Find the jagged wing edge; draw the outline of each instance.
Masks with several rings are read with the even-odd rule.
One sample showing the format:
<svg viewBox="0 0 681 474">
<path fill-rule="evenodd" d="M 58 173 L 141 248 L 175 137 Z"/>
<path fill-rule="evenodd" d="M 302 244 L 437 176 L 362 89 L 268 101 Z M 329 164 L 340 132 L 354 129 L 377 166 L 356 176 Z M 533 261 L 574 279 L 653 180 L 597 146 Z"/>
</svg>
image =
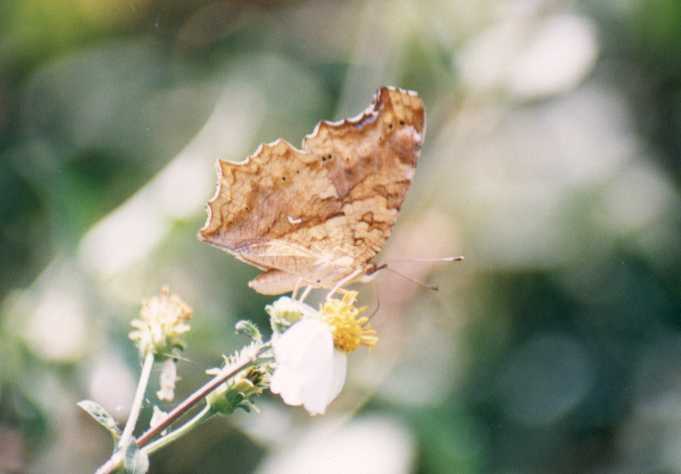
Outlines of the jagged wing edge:
<svg viewBox="0 0 681 474">
<path fill-rule="evenodd" d="M 418 92 L 391 86 L 381 86 L 374 95 L 371 104 L 365 110 L 354 116 L 336 121 L 323 120 L 317 123 L 312 132 L 304 137 L 303 142 L 303 146 L 306 141 L 315 138 L 323 127 L 332 128 L 340 128 L 346 125 L 357 125 L 365 122 L 369 124 L 373 122 L 381 110 L 383 103 L 384 92 L 395 91 L 406 94 L 413 97 L 418 97 Z"/>
<path fill-rule="evenodd" d="M 356 125 L 364 122 L 371 123 L 375 120 L 383 105 L 382 100 L 384 91 L 397 91 L 413 96 L 418 96 L 416 91 L 409 90 L 391 86 L 381 86 L 376 92 L 373 97 L 372 102 L 365 110 L 354 116 L 336 121 L 323 120 L 317 123 L 312 132 L 304 137 L 302 141 L 301 149 L 299 149 L 284 139 L 280 138 L 268 143 L 260 144 L 256 150 L 244 160 L 240 162 L 218 159 L 215 164 L 217 173 L 217 180 L 215 192 L 206 205 L 207 217 L 205 223 L 199 231 L 197 236 L 199 240 L 206 242 L 215 247 L 228 252 L 238 257 L 238 254 L 222 246 L 217 245 L 202 233 L 208 228 L 213 216 L 212 215 L 213 211 L 211 205 L 219 198 L 222 180 L 222 163 L 237 167 L 246 167 L 253 161 L 267 148 L 273 148 L 283 143 L 297 154 L 305 154 L 309 153 L 303 149 L 306 141 L 317 136 L 321 128 L 325 127 L 332 128 L 340 128 L 346 125 Z M 252 261 L 247 263 L 252 265 Z"/>
</svg>

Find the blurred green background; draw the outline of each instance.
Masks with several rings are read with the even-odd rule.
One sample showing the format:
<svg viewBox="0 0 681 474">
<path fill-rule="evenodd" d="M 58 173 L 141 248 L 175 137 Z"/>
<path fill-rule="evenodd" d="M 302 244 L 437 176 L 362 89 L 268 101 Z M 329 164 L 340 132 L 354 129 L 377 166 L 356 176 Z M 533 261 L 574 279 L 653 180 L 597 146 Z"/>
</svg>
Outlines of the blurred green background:
<svg viewBox="0 0 681 474">
<path fill-rule="evenodd" d="M 326 416 L 313 418 L 269 395 L 260 404 L 263 413 L 216 419 L 152 459 L 152 473 L 179 473 L 674 473 L 681 472 L 681 227 L 679 199 L 681 142 L 681 3 L 676 0 L 290 1 L 4 0 L 0 6 L 0 473 L 91 473 L 110 453 L 109 436 L 74 405 L 80 398 L 94 399 L 125 421 L 140 364 L 126 333 L 142 299 L 167 284 L 196 311 L 185 357 L 179 364 L 181 396 L 207 379 L 203 371 L 244 341 L 233 333 L 234 321 L 247 317 L 265 325 L 264 305 L 271 301 L 250 291 L 245 283 L 258 272 L 195 240 L 206 202 L 215 189 L 215 159 L 242 160 L 260 144 L 282 136 L 296 145 L 319 119 L 338 119 L 362 111 L 379 85 L 390 84 L 417 90 L 427 104 L 428 134 L 416 178 L 384 257 L 466 255 L 466 263 L 432 266 L 411 262 L 395 264 L 399 272 L 439 284 L 439 293 L 426 292 L 388 272 L 360 290 L 364 303 L 381 308 L 374 319 L 381 340 L 375 351 L 352 354 L 347 387 Z M 151 395 L 142 422 L 150 417 Z"/>
</svg>

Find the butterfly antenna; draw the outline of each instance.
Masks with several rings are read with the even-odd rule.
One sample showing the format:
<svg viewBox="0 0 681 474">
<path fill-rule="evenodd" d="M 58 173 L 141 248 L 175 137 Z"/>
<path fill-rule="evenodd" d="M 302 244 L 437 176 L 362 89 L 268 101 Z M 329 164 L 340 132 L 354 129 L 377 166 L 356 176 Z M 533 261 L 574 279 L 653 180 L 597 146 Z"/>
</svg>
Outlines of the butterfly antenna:
<svg viewBox="0 0 681 474">
<path fill-rule="evenodd" d="M 413 258 L 391 259 L 388 261 L 392 262 L 406 262 L 429 263 L 445 263 L 463 261 L 465 257 L 461 256 L 451 256 L 447 257 L 425 258 Z"/>
<path fill-rule="evenodd" d="M 384 269 L 412 283 L 422 288 L 432 291 L 439 291 L 439 287 L 436 285 L 429 285 L 421 281 L 408 276 L 397 271 L 387 266 L 387 264 L 383 264 L 381 269 Z"/>
<path fill-rule="evenodd" d="M 369 321 L 370 320 L 379 312 L 380 308 L 380 299 L 377 293 L 376 295 L 376 307 L 368 317 Z"/>
</svg>

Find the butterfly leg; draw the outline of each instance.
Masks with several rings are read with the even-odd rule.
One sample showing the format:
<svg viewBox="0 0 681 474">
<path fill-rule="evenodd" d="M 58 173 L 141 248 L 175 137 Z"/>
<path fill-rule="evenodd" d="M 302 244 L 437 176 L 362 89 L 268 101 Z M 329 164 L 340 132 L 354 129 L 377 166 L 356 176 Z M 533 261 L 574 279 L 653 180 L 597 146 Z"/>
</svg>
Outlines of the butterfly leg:
<svg viewBox="0 0 681 474">
<path fill-rule="evenodd" d="M 360 269 L 357 269 L 350 274 L 339 281 L 327 295 L 326 298 L 328 300 L 336 294 L 343 286 L 352 281 L 360 275 L 364 271 Z"/>
<path fill-rule="evenodd" d="M 306 298 L 309 294 L 313 287 L 311 286 L 307 286 L 301 296 L 300 299 L 297 300 L 302 303 Z"/>
<path fill-rule="evenodd" d="M 297 293 L 303 280 L 302 278 L 298 278 L 292 292 L 291 298 L 295 300 L 297 296 Z"/>
</svg>

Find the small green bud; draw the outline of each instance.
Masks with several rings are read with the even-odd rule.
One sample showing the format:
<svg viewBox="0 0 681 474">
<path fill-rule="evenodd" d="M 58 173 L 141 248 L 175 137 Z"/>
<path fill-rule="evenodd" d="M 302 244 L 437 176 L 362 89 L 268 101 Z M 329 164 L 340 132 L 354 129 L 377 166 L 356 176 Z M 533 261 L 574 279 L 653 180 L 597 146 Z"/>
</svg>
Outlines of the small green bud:
<svg viewBox="0 0 681 474">
<path fill-rule="evenodd" d="M 262 341 L 262 335 L 260 331 L 256 325 L 250 321 L 246 320 L 241 320 L 236 323 L 235 329 L 238 334 L 242 334 L 246 335 L 251 338 L 254 342 L 261 343 Z"/>
<path fill-rule="evenodd" d="M 259 364 L 243 370 L 227 382 L 223 384 L 206 397 L 207 402 L 213 412 L 229 415 L 239 408 L 249 411 L 255 407 L 251 399 L 262 394 L 265 389 L 269 386 L 269 374 L 271 371 L 271 364 Z"/>
<path fill-rule="evenodd" d="M 305 312 L 309 311 L 309 307 L 289 297 L 281 297 L 269 305 L 264 308 L 270 317 L 270 322 L 273 330 L 277 333 L 283 332 L 288 327 L 297 322 L 305 316 Z"/>
</svg>

